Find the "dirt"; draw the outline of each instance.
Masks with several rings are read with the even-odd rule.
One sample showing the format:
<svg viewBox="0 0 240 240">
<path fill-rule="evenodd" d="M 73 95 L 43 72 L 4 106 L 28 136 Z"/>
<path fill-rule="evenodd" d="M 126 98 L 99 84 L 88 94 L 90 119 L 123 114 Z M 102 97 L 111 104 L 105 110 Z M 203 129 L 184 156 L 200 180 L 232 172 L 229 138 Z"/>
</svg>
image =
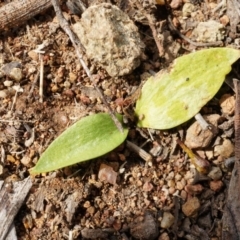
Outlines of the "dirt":
<svg viewBox="0 0 240 240">
<path fill-rule="evenodd" d="M 210 137 L 207 145 L 203 144 L 206 139 L 201 137 L 194 152 L 209 161 L 212 168 L 211 175 L 199 175 L 186 153 L 175 143 L 177 138 L 184 140 L 194 124 L 194 119 L 176 128 L 166 131 L 137 128 L 135 123 L 128 119 L 129 134 L 128 139 L 152 155 L 152 162 L 146 162 L 124 144 L 102 157 L 49 173 L 33 177 L 33 186 L 14 221 L 18 239 L 140 239 L 145 240 L 190 239 L 221 239 L 222 229 L 222 220 L 228 184 L 231 177 L 231 168 L 225 167 L 225 161 L 234 155 L 234 127 L 233 118 L 234 92 L 225 82 L 217 94 L 200 112 L 208 118 L 218 115 L 214 125 L 218 131 Z M 28 170 L 35 165 L 42 153 L 57 136 L 79 119 L 92 113 L 107 112 L 106 108 L 83 69 L 67 36 L 60 27 L 52 8 L 43 14 L 39 14 L 21 26 L 2 32 L 0 39 L 0 65 L 5 67 L 5 71 L 1 72 L 0 93 L 0 110 L 1 170 L 0 176 L 2 180 L 11 181 L 21 180 L 29 176 Z M 174 0 L 167 5 L 160 5 L 145 1 L 141 5 L 140 9 L 136 3 L 131 5 L 130 1 L 112 2 L 128 15 L 136 25 L 145 49 L 141 57 L 141 64 L 130 74 L 113 78 L 96 62 L 83 55 L 92 73 L 98 76 L 97 84 L 104 94 L 112 109 L 119 113 L 126 114 L 123 101 L 134 93 L 149 74 L 166 67 L 178 56 L 200 49 L 218 45 L 235 47 L 239 47 L 239 34 L 236 28 L 236 20 L 230 9 L 227 17 L 224 7 L 217 9 L 217 1 L 203 1 L 185 2 Z M 116 184 L 112 184 L 98 177 L 101 164 L 109 165 L 117 174 Z M 42 44 L 41 54 L 44 65 L 43 102 L 40 95 L 38 82 L 40 63 L 39 55 L 34 52 Z M 207 22 L 212 19 L 218 23 L 215 29 L 209 28 L 211 38 L 202 35 L 202 30 L 196 33 L 199 22 Z M 72 24 L 80 19 L 81 15 L 73 15 L 64 2 L 61 7 L 68 21 Z M 231 76 L 238 77 L 238 65 L 237 63 Z M 182 38 L 181 34 L 193 41 L 200 41 L 196 44 Z M 227 109 L 222 106 L 227 98 Z M 157 34 L 154 37 L 153 25 Z M 19 63 L 7 66 L 11 62 Z M 11 74 L 12 69 L 17 72 Z M 168 24 L 171 18 L 172 24 Z"/>
</svg>

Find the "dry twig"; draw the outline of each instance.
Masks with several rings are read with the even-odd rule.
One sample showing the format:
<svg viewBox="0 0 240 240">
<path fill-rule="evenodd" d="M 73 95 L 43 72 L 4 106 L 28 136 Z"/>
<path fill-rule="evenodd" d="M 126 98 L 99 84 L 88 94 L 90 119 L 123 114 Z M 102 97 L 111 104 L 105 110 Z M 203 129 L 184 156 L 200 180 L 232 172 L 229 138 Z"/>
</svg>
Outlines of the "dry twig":
<svg viewBox="0 0 240 240">
<path fill-rule="evenodd" d="M 127 147 L 136 153 L 144 160 L 147 162 L 151 161 L 152 160 L 152 156 L 144 150 L 133 143 L 129 141 L 126 141 Z"/>
<path fill-rule="evenodd" d="M 83 59 L 83 57 L 79 49 L 83 49 L 82 45 L 75 35 L 73 33 L 71 30 L 67 21 L 64 17 L 60 8 L 58 0 L 51 0 L 57 17 L 59 21 L 61 27 L 69 37 L 74 47 L 77 54 L 78 58 L 84 69 L 87 75 L 100 96 L 103 102 L 107 108 L 115 124 L 119 130 L 119 131 L 123 132 L 123 128 L 122 125 L 114 114 L 109 105 L 104 97 L 103 93 L 100 90 L 96 84 L 94 78 L 90 72 L 90 71 Z"/>
<path fill-rule="evenodd" d="M 222 235 L 222 239 L 230 239 L 235 240 L 240 239 L 240 217 L 239 219 L 240 213 L 240 171 L 240 82 L 234 78 L 234 83 L 236 96 L 235 113 L 235 162 L 228 190 L 228 195 L 224 211 L 223 218 Z"/>
<path fill-rule="evenodd" d="M 43 101 L 43 86 L 44 72 L 44 68 L 43 57 L 40 53 L 39 57 L 40 55 L 40 72 L 39 87 L 39 98 L 40 96 L 39 101 L 41 104 Z"/>
<path fill-rule="evenodd" d="M 50 7 L 51 7 L 51 0 L 16 0 L 7 4 L 0 8 L 0 30 L 2 30 L 6 28 L 15 27 L 20 25 L 25 22 L 25 21 L 30 19 L 36 15 L 44 11 Z"/>
<path fill-rule="evenodd" d="M 26 179 L 20 182 L 14 182 L 11 187 L 10 185 L 10 190 L 6 183 L 2 188 L 0 186 L 0 200 L 1 198 L 0 207 L 0 240 L 4 240 L 7 239 L 7 236 L 11 230 L 13 221 L 21 206 L 32 185 L 32 182 L 30 178 L 26 178 Z M 13 238 L 8 238 L 11 239 Z"/>
</svg>

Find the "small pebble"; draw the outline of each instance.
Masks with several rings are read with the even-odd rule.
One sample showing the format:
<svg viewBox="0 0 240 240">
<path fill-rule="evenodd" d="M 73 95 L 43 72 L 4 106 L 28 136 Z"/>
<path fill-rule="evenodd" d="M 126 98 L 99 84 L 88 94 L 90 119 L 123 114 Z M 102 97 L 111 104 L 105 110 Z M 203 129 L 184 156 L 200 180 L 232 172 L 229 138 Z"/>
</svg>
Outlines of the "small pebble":
<svg viewBox="0 0 240 240">
<path fill-rule="evenodd" d="M 149 182 L 148 181 L 144 183 L 143 187 L 143 191 L 148 192 L 152 190 L 153 189 L 153 185 Z"/>
<path fill-rule="evenodd" d="M 167 183 L 168 187 L 170 188 L 171 187 L 175 187 L 175 181 L 173 180 L 169 180 Z"/>
<path fill-rule="evenodd" d="M 182 0 L 172 0 L 170 4 L 170 5 L 172 9 L 176 9 L 180 7 L 180 5 L 181 7 L 183 3 Z"/>
<path fill-rule="evenodd" d="M 69 80 L 72 84 L 73 83 L 77 80 L 77 75 L 75 73 L 71 72 L 69 74 Z"/>
<path fill-rule="evenodd" d="M 18 82 L 22 79 L 23 75 L 22 77 L 22 67 L 21 63 L 17 62 L 11 62 L 6 64 L 2 67 L 2 71 L 9 77 L 14 80 Z"/>
<path fill-rule="evenodd" d="M 213 138 L 217 133 L 218 131 L 217 132 L 218 121 L 220 117 L 220 115 L 216 114 L 211 114 L 213 115 L 203 116 L 205 120 L 213 125 L 214 129 L 214 131 L 210 131 L 209 129 L 203 130 L 202 128 L 197 121 L 192 124 L 187 130 L 185 143 L 188 147 L 192 149 L 197 148 L 203 148 L 209 146 Z"/>
<path fill-rule="evenodd" d="M 0 90 L 0 98 L 6 98 L 7 96 L 6 91 L 2 90 Z"/>
<path fill-rule="evenodd" d="M 185 179 L 183 177 L 181 180 L 181 185 L 182 183 L 183 187 L 185 187 L 187 183 Z"/>
<path fill-rule="evenodd" d="M 222 158 L 226 158 L 225 159 L 230 157 L 234 152 L 234 146 L 230 140 L 228 139 L 224 139 L 223 143 L 220 145 L 216 145 L 214 148 L 214 156 L 218 156 L 219 154 Z"/>
<path fill-rule="evenodd" d="M 178 172 L 175 176 L 175 180 L 178 181 L 182 179 L 182 177 Z"/>
<path fill-rule="evenodd" d="M 69 89 L 71 87 L 71 83 L 68 81 L 66 81 L 63 83 L 65 88 Z"/>
<path fill-rule="evenodd" d="M 200 202 L 198 198 L 194 197 L 193 198 L 189 198 L 186 203 L 185 202 L 182 206 L 182 211 L 185 215 L 189 217 L 193 217 L 196 216 L 197 213 L 200 208 Z"/>
<path fill-rule="evenodd" d="M 187 192 L 184 190 L 182 190 L 180 194 L 181 198 L 184 200 L 188 199 L 187 198 Z"/>
<path fill-rule="evenodd" d="M 111 184 L 115 185 L 116 183 L 118 173 L 114 171 L 112 167 L 105 164 L 101 164 L 100 167 L 99 174 L 98 172 L 98 177 L 100 181 L 105 182 L 105 181 Z"/>
<path fill-rule="evenodd" d="M 169 236 L 167 232 L 163 232 L 163 234 L 162 232 L 158 239 L 159 240 L 170 240 Z"/>
<path fill-rule="evenodd" d="M 210 181 L 209 186 L 210 184 L 210 189 L 214 191 L 215 192 L 217 192 L 221 190 L 223 186 L 223 182 L 220 180 L 216 181 Z"/>
<path fill-rule="evenodd" d="M 182 9 L 182 13 L 183 17 L 190 17 L 192 12 L 194 11 L 195 7 L 192 3 L 187 2 L 187 3 L 184 4 Z"/>
<path fill-rule="evenodd" d="M 135 239 L 148 240 L 155 240 L 157 237 L 159 233 L 157 222 L 150 212 L 145 212 L 144 216 L 139 216 L 134 219 L 134 223 L 133 221 L 130 225 L 130 230 L 131 234 Z"/>
<path fill-rule="evenodd" d="M 170 192 L 168 193 L 173 195 L 175 193 L 176 189 L 174 187 L 170 187 L 168 191 Z"/>
<path fill-rule="evenodd" d="M 66 97 L 71 98 L 72 98 L 76 95 L 75 94 L 71 89 L 66 89 L 63 93 Z"/>
<path fill-rule="evenodd" d="M 81 230 L 81 235 L 83 238 L 92 239 L 102 238 L 103 239 L 108 239 L 108 233 L 103 231 L 102 229 L 93 229 L 83 228 L 85 229 Z"/>
<path fill-rule="evenodd" d="M 30 164 L 32 160 L 31 159 L 28 155 L 24 155 L 21 159 L 22 160 L 20 160 L 23 165 L 25 166 L 29 166 L 29 164 Z"/>
<path fill-rule="evenodd" d="M 209 177 L 214 180 L 220 180 L 222 177 L 222 172 L 220 168 L 221 167 L 212 167 L 212 168 L 208 174 Z"/>
<path fill-rule="evenodd" d="M 4 86 L 9 87 L 13 85 L 13 81 L 5 80 L 7 81 L 4 81 L 3 85 L 4 83 Z"/>
<path fill-rule="evenodd" d="M 92 217 L 95 212 L 95 208 L 93 206 L 89 206 L 91 207 L 87 208 L 86 212 L 87 210 L 87 214 L 88 212 Z"/>
<path fill-rule="evenodd" d="M 188 184 L 190 185 L 185 186 L 185 191 L 191 195 L 199 194 L 203 191 L 204 187 L 200 184 L 196 184 L 194 185 Z"/>
<path fill-rule="evenodd" d="M 228 16 L 226 15 L 224 15 L 219 19 L 221 24 L 224 26 L 228 25 L 229 21 L 230 21 Z"/>
<path fill-rule="evenodd" d="M 174 217 L 171 213 L 167 212 L 164 212 L 163 214 L 163 218 L 162 218 L 160 226 L 161 226 L 161 228 L 167 229 L 171 227 L 174 222 Z"/>
<path fill-rule="evenodd" d="M 59 89 L 57 85 L 53 85 L 51 89 L 52 92 L 57 92 Z"/>
<path fill-rule="evenodd" d="M 222 112 L 226 114 L 231 115 L 234 113 L 235 105 L 235 99 L 233 95 L 229 94 L 225 94 L 223 95 L 222 95 L 219 101 L 220 105 L 222 109 Z"/>
<path fill-rule="evenodd" d="M 187 180 L 188 180 L 193 178 L 193 173 L 191 171 L 187 171 L 185 175 L 184 174 L 184 179 Z"/>
<path fill-rule="evenodd" d="M 39 60 L 39 54 L 37 53 L 33 50 L 32 50 L 28 52 L 28 55 L 32 60 L 37 61 Z"/>
<path fill-rule="evenodd" d="M 184 188 L 184 187 L 181 182 L 177 182 L 176 187 L 176 189 L 181 190 Z"/>
</svg>

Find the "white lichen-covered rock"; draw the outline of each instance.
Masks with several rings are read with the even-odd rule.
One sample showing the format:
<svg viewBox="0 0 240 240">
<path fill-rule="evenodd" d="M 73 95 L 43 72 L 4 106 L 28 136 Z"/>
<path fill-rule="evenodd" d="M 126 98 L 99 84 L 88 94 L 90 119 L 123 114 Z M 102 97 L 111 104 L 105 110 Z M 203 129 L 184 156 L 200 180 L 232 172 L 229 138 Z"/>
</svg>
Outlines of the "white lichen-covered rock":
<svg viewBox="0 0 240 240">
<path fill-rule="evenodd" d="M 141 41 L 137 28 L 129 17 L 117 7 L 107 3 L 102 3 L 102 4 L 91 6 L 83 13 L 81 21 L 73 25 L 74 31 L 75 31 L 86 50 L 88 57 L 99 63 L 107 71 L 109 75 L 113 77 L 125 75 L 131 73 L 140 63 L 140 58 L 144 45 Z"/>
<path fill-rule="evenodd" d="M 218 22 L 213 20 L 210 20 L 206 22 L 200 22 L 197 27 L 193 30 L 191 38 L 192 37 L 195 41 L 200 42 L 214 42 L 223 40 L 225 31 L 224 26 Z"/>
</svg>

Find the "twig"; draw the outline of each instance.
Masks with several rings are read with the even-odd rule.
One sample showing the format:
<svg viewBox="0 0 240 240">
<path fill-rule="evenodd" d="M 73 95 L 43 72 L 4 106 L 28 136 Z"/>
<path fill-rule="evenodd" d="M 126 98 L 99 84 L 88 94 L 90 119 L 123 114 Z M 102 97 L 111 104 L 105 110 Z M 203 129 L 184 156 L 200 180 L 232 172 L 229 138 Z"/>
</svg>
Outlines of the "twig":
<svg viewBox="0 0 240 240">
<path fill-rule="evenodd" d="M 240 82 L 234 78 L 234 84 L 236 96 L 235 111 L 235 120 L 234 124 L 235 130 L 235 162 L 228 190 L 228 195 L 224 211 L 223 218 L 222 235 L 222 239 L 240 239 L 240 217 L 239 219 L 240 213 L 240 193 L 239 189 L 240 183 Z"/>
<path fill-rule="evenodd" d="M 123 132 L 123 128 L 121 123 L 120 122 L 114 114 L 109 105 L 104 97 L 103 93 L 100 90 L 96 84 L 94 79 L 90 72 L 89 68 L 88 68 L 83 59 L 83 57 L 79 49 L 79 48 L 83 49 L 83 47 L 79 40 L 73 33 L 71 30 L 67 21 L 64 17 L 60 8 L 58 0 L 51 0 L 57 17 L 61 27 L 69 37 L 74 47 L 80 62 L 85 71 L 87 75 L 91 81 L 93 85 L 99 94 L 103 102 L 107 108 L 109 113 L 115 124 L 119 130 L 119 131 Z"/>
<path fill-rule="evenodd" d="M 194 116 L 197 121 L 203 130 L 206 130 L 210 128 L 210 126 L 203 117 L 200 113 L 198 113 Z"/>
<path fill-rule="evenodd" d="M 44 69 L 43 56 L 40 54 L 39 53 L 40 59 L 40 72 L 39 87 L 39 102 L 42 103 L 43 101 L 43 83 L 44 73 Z"/>
<path fill-rule="evenodd" d="M 5 160 L 5 156 L 6 156 L 4 147 L 3 146 L 2 144 L 1 147 L 1 161 L 0 159 L 1 164 L 4 164 Z"/>
<path fill-rule="evenodd" d="M 135 2 L 137 6 L 137 7 L 144 15 L 147 18 L 150 29 L 151 28 L 154 40 L 155 40 L 159 53 L 160 58 L 161 57 L 164 56 L 165 51 L 164 50 L 163 46 L 159 38 L 158 39 L 158 34 L 155 26 L 153 16 L 147 13 L 145 9 L 143 7 L 138 1 L 138 0 L 135 1 Z"/>
<path fill-rule="evenodd" d="M 40 75 L 40 71 L 38 71 L 33 81 L 31 88 L 27 97 L 27 100 L 28 102 L 31 97 L 33 93 L 34 88 L 37 83 L 38 79 Z"/>
<path fill-rule="evenodd" d="M 136 145 L 133 143 L 129 141 L 126 141 L 127 147 L 129 148 L 136 153 L 143 159 L 147 162 L 151 161 L 152 160 L 152 156 L 141 148 Z"/>
<path fill-rule="evenodd" d="M 17 96 L 20 86 L 16 86 L 18 87 L 14 90 L 16 91 L 14 97 L 12 105 L 10 111 L 11 113 L 13 111 L 15 103 L 16 103 Z"/>
<path fill-rule="evenodd" d="M 221 41 L 212 42 L 208 43 L 201 43 L 195 42 L 191 40 L 180 32 L 174 25 L 172 22 L 172 20 L 170 14 L 168 16 L 168 20 L 170 29 L 177 33 L 179 36 L 180 37 L 186 41 L 187 42 L 197 47 L 206 47 L 215 46 L 219 46 L 223 45 L 223 42 Z"/>
<path fill-rule="evenodd" d="M 6 28 L 15 27 L 20 25 L 29 19 L 51 7 L 51 1 L 49 0 L 15 0 L 0 8 L 0 29 L 1 31 Z"/>
<path fill-rule="evenodd" d="M 3 188 L 0 189 L 0 200 L 1 198 L 0 207 L 0 240 L 4 240 L 8 238 L 7 237 L 9 231 L 15 217 L 23 203 L 24 200 L 30 189 L 32 185 L 32 181 L 31 181 L 30 177 L 29 177 L 24 180 L 20 182 L 14 182 L 12 185 L 12 191 L 10 191 L 9 193 L 7 184 L 4 184 Z M 13 238 L 9 238 L 7 239 L 12 239 Z"/>
<path fill-rule="evenodd" d="M 206 159 L 202 158 L 199 156 L 193 153 L 193 151 L 189 148 L 181 141 L 178 138 L 176 141 L 179 145 L 188 155 L 190 159 L 192 164 L 194 165 L 197 170 L 198 171 L 203 174 L 207 174 L 208 173 L 210 168 L 210 164 Z"/>
<path fill-rule="evenodd" d="M 174 209 L 174 222 L 172 228 L 174 235 L 174 239 L 177 239 L 178 225 L 179 217 L 179 213 L 180 207 L 179 198 L 176 196 L 173 197 Z"/>
</svg>

